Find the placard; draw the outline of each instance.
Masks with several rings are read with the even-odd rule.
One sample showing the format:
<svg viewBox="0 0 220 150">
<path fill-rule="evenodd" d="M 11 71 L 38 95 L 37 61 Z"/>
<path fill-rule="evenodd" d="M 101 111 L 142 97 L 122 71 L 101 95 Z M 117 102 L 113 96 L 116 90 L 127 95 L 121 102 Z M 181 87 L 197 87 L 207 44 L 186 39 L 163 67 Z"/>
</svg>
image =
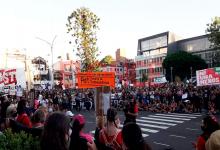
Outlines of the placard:
<svg viewBox="0 0 220 150">
<path fill-rule="evenodd" d="M 220 67 L 214 67 L 216 68 L 212 68 L 201 70 L 196 71 L 197 85 L 198 86 L 214 85 L 216 85 L 220 84 Z"/>
<path fill-rule="evenodd" d="M 115 73 L 113 72 L 81 72 L 76 74 L 78 86 L 78 88 L 94 88 L 104 86 L 109 86 L 113 88 L 115 87 Z"/>
</svg>

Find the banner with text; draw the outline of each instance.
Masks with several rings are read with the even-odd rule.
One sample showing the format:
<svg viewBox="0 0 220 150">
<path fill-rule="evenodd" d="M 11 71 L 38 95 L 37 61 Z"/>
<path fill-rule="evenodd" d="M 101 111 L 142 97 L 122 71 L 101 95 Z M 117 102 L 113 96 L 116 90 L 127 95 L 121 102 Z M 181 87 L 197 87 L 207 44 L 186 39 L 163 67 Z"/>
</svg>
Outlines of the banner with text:
<svg viewBox="0 0 220 150">
<path fill-rule="evenodd" d="M 0 92 L 5 93 L 11 95 L 15 95 L 16 93 L 16 87 L 20 86 L 22 88 L 26 88 L 26 84 L 25 73 L 23 69 L 0 69 Z"/>
<path fill-rule="evenodd" d="M 197 85 L 198 86 L 214 85 L 216 85 L 220 84 L 220 67 L 214 67 L 216 68 L 212 68 L 201 70 L 196 71 Z"/>
<path fill-rule="evenodd" d="M 104 86 L 109 86 L 114 88 L 115 86 L 115 73 L 113 72 L 81 72 L 76 74 L 78 84 L 78 88 L 92 88 Z"/>
</svg>

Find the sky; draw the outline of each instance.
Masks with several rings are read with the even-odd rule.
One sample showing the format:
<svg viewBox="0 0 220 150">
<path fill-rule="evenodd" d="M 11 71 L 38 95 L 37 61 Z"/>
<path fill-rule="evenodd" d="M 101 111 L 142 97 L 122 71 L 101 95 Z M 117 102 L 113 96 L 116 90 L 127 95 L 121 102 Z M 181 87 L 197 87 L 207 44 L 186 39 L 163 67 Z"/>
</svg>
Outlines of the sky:
<svg viewBox="0 0 220 150">
<path fill-rule="evenodd" d="M 56 36 L 53 47 L 55 61 L 58 55 L 64 57 L 65 53 L 69 52 L 74 60 L 76 57 L 73 51 L 73 46 L 69 44 L 70 37 L 67 33 L 66 25 L 68 16 L 76 9 L 82 7 L 87 7 L 100 18 L 98 35 L 98 41 L 97 45 L 100 51 L 100 55 L 99 59 L 107 55 L 111 55 L 115 58 L 115 52 L 118 48 L 122 48 L 126 50 L 126 54 L 128 58 L 135 58 L 137 49 L 137 45 L 138 39 L 142 38 L 163 32 L 170 31 L 184 38 L 188 38 L 205 34 L 206 24 L 211 22 L 211 19 L 216 16 L 220 16 L 219 5 L 220 7 L 220 0 L 0 0 L 0 51 L 7 49 L 25 49 L 27 53 L 36 56 L 41 56 L 48 60 L 51 59 L 51 55 L 50 46 L 38 38 L 43 39 L 51 43 L 55 36 Z"/>
</svg>

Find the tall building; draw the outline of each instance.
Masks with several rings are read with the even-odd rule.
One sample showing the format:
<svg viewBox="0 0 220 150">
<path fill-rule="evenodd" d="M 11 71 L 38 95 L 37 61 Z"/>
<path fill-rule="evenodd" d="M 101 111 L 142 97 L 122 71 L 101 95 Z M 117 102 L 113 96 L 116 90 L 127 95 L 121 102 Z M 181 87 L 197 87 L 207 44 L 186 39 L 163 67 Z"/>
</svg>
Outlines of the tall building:
<svg viewBox="0 0 220 150">
<path fill-rule="evenodd" d="M 127 50 L 123 49 L 120 48 L 116 50 L 116 62 L 124 62 L 126 59 L 126 51 Z"/>
<path fill-rule="evenodd" d="M 137 85 L 143 85 L 142 78 L 144 73 L 145 74 L 146 74 L 149 82 L 154 83 L 154 81 L 165 76 L 164 73 L 165 73 L 163 68 L 162 67 L 162 63 L 165 58 L 167 54 L 171 54 L 176 52 L 179 51 L 186 51 L 193 54 L 193 55 L 197 55 L 201 57 L 201 58 L 205 60 L 209 67 L 212 67 L 212 59 L 216 52 L 220 52 L 220 49 L 217 49 L 211 48 L 211 44 L 209 40 L 208 39 L 208 35 L 203 35 L 189 38 L 185 39 L 182 39 L 174 34 L 169 32 L 165 32 L 163 33 L 157 34 L 152 36 L 141 39 L 138 40 L 138 44 L 137 55 L 135 58 L 136 66 L 136 77 Z"/>
<path fill-rule="evenodd" d="M 202 36 L 198 36 L 181 40 L 177 41 L 176 44 L 176 50 L 181 51 L 186 51 L 192 53 L 192 54 L 200 56 L 201 58 L 205 60 L 208 65 L 208 67 L 212 67 L 212 59 L 216 52 L 219 51 L 220 51 L 220 49 L 217 49 L 211 48 L 211 44 L 209 40 L 208 39 L 208 35 L 200 35 Z M 169 51 L 169 53 L 172 53 L 172 51 Z"/>
<path fill-rule="evenodd" d="M 176 41 L 181 38 L 179 37 L 174 34 L 170 32 L 165 32 L 163 33 L 162 33 L 143 38 L 138 40 L 138 44 L 137 55 L 135 58 L 136 66 L 136 82 L 138 86 L 143 86 L 144 82 L 143 82 L 142 78 L 144 74 L 148 77 L 148 82 L 153 83 L 154 83 L 154 79 L 164 77 L 164 70 L 162 66 L 162 63 L 166 56 L 169 48 L 170 51 L 175 50 L 175 41 Z"/>
</svg>

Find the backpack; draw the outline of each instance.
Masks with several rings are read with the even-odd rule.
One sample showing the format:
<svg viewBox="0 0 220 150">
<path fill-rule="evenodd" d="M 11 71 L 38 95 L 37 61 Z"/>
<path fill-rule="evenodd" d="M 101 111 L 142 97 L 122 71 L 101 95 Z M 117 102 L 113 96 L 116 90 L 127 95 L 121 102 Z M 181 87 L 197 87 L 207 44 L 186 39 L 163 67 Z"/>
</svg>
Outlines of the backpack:
<svg viewBox="0 0 220 150">
<path fill-rule="evenodd" d="M 121 145 L 117 142 L 117 137 L 119 133 L 119 131 L 117 131 L 113 138 L 111 142 L 110 143 L 107 139 L 107 137 L 104 131 L 104 130 L 101 130 L 100 133 L 104 140 L 105 150 L 121 150 L 122 149 Z"/>
</svg>

